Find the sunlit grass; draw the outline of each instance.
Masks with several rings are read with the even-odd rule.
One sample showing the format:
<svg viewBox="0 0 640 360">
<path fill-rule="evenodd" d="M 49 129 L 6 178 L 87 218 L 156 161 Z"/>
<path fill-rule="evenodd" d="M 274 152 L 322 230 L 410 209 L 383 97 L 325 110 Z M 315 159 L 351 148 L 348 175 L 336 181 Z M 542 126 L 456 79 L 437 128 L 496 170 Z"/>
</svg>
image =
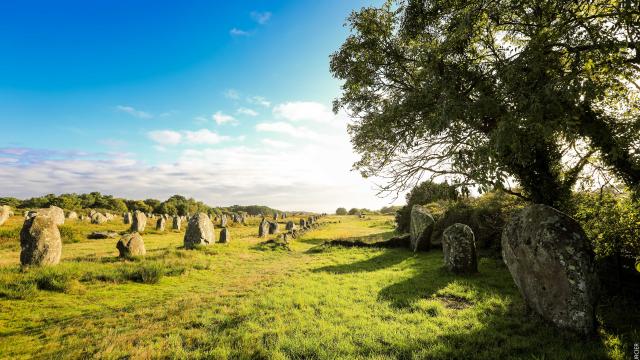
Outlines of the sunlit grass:
<svg viewBox="0 0 640 360">
<path fill-rule="evenodd" d="M 80 242 L 63 244 L 63 261 L 55 267 L 23 269 L 18 266 L 19 250 L 18 239 L 2 240 L 0 255 L 0 358 L 192 358 L 351 359 L 358 358 L 391 359 L 543 358 L 548 359 L 622 357 L 631 340 L 611 332 L 589 340 L 555 330 L 531 316 L 525 315 L 523 303 L 505 267 L 498 260 L 482 259 L 479 264 L 480 273 L 467 276 L 454 276 L 442 270 L 442 252 L 414 254 L 404 249 L 351 248 L 324 245 L 331 240 L 381 241 L 393 236 L 392 217 L 371 216 L 363 220 L 353 216 L 323 218 L 324 225 L 291 242 L 289 251 L 259 245 L 266 240 L 257 238 L 257 219 L 251 219 L 250 226 L 232 226 L 232 243 L 212 245 L 198 250 L 182 250 L 183 232 L 147 232 L 144 236 L 148 256 L 127 260 L 117 258 L 116 239 L 87 240 L 85 235 L 94 230 L 124 231 L 127 226 L 120 223 L 97 225 L 69 222 L 67 226 L 84 237 Z M 17 216 L 1 229 L 21 226 Z"/>
</svg>

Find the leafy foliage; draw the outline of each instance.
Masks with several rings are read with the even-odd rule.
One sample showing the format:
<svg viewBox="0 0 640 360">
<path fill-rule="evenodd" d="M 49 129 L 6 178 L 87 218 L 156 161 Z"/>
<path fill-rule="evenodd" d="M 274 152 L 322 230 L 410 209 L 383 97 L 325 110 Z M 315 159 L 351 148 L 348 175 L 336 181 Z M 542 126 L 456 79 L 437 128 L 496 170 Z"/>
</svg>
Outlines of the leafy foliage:
<svg viewBox="0 0 640 360">
<path fill-rule="evenodd" d="M 406 196 L 407 205 L 404 206 L 397 211 L 396 216 L 397 229 L 401 232 L 408 232 L 410 224 L 410 215 L 413 205 L 423 205 L 435 202 L 440 200 L 453 201 L 457 200 L 460 196 L 455 186 L 450 185 L 447 183 L 437 183 L 430 181 L 425 181 L 413 188 Z"/>
<path fill-rule="evenodd" d="M 340 207 L 336 209 L 335 214 L 338 215 L 347 215 L 347 211 L 346 208 L 342 207 Z"/>
</svg>

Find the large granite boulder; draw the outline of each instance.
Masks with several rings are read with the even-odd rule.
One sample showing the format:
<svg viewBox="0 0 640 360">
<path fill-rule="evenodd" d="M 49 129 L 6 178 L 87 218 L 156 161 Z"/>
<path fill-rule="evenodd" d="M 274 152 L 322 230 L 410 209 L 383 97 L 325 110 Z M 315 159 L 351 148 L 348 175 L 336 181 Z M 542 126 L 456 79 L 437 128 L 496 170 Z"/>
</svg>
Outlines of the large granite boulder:
<svg viewBox="0 0 640 360">
<path fill-rule="evenodd" d="M 94 231 L 87 235 L 88 240 L 89 239 L 103 239 L 116 238 L 118 235 L 118 233 L 113 231 Z"/>
<path fill-rule="evenodd" d="M 63 225 L 65 220 L 64 210 L 60 208 L 55 206 L 51 206 L 48 208 L 40 209 L 37 211 L 37 215 L 40 215 L 44 216 L 49 217 L 54 221 L 55 225 Z"/>
<path fill-rule="evenodd" d="M 455 273 L 474 273 L 478 271 L 476 250 L 474 234 L 471 228 L 464 224 L 457 223 L 448 227 L 444 230 L 442 243 L 444 256 L 444 263 L 448 270 Z"/>
<path fill-rule="evenodd" d="M 259 232 L 258 236 L 260 237 L 264 237 L 268 234 L 269 230 L 269 222 L 264 218 L 263 218 L 259 225 Z"/>
<path fill-rule="evenodd" d="M 4 224 L 9 218 L 11 216 L 12 212 L 10 207 L 6 205 L 2 205 L 4 206 L 0 206 L 0 225 Z"/>
<path fill-rule="evenodd" d="M 213 224 L 207 214 L 203 213 L 199 213 L 192 216 L 189 220 L 184 238 L 184 246 L 188 249 L 193 248 L 198 245 L 208 245 L 215 242 L 215 233 Z"/>
<path fill-rule="evenodd" d="M 411 210 L 410 221 L 410 229 L 411 241 L 410 246 L 412 251 L 428 251 L 431 247 L 431 236 L 435 223 L 433 218 L 426 209 L 419 205 L 414 205 Z"/>
<path fill-rule="evenodd" d="M 173 217 L 172 224 L 172 229 L 175 230 L 181 230 L 182 217 L 181 219 L 181 217 L 176 215 L 176 216 Z"/>
<path fill-rule="evenodd" d="M 268 231 L 269 234 L 278 234 L 279 232 L 279 224 L 276 222 L 269 222 L 269 226 Z"/>
<path fill-rule="evenodd" d="M 20 241 L 21 247 L 20 260 L 23 265 L 51 265 L 59 263 L 61 255 L 62 244 L 60 232 L 53 217 L 40 214 L 29 218 L 24 223 L 20 235 Z"/>
<path fill-rule="evenodd" d="M 104 215 L 103 214 L 95 211 L 91 217 L 91 223 L 94 224 L 102 224 L 107 222 L 108 220 L 108 218 Z"/>
<path fill-rule="evenodd" d="M 164 217 L 158 217 L 157 221 L 156 222 L 156 230 L 159 231 L 165 231 L 165 229 L 166 221 Z"/>
<path fill-rule="evenodd" d="M 135 211 L 133 215 L 132 222 L 131 226 L 129 231 L 133 233 L 134 232 L 143 233 L 145 229 L 147 220 L 147 216 L 143 212 L 139 211 Z"/>
<path fill-rule="evenodd" d="M 219 243 L 228 243 L 230 240 L 230 234 L 229 229 L 225 227 L 221 229 L 219 239 Z"/>
<path fill-rule="evenodd" d="M 118 242 L 116 246 L 119 252 L 119 256 L 126 258 L 133 256 L 144 256 L 146 253 L 144 242 L 142 237 L 139 233 L 135 232 L 128 234 L 124 235 Z"/>
<path fill-rule="evenodd" d="M 596 321 L 595 316 L 597 289 L 597 280 L 594 264 L 594 257 L 590 243 L 580 225 L 567 215 L 549 206 L 543 205 L 532 205 L 517 213 L 504 228 L 502 236 L 502 256 L 528 307 L 558 327 L 571 329 L 584 334 L 594 333 Z"/>
</svg>

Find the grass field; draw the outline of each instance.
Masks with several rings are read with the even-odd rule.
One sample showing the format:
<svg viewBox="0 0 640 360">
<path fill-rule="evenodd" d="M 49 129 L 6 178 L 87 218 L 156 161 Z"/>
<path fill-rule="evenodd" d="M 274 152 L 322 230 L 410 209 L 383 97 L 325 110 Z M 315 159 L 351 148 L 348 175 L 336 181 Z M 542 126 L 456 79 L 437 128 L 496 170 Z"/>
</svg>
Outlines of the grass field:
<svg viewBox="0 0 640 360">
<path fill-rule="evenodd" d="M 392 217 L 371 216 L 363 220 L 353 216 L 323 218 L 321 227 L 292 242 L 290 251 L 278 246 L 261 244 L 265 239 L 257 239 L 257 218 L 248 226 L 233 226 L 231 244 L 217 244 L 196 250 L 181 250 L 183 232 L 148 233 L 144 235 L 147 252 L 146 258 L 123 261 L 117 258 L 116 240 L 86 240 L 86 233 L 99 229 L 125 230 L 126 226 L 120 223 L 94 225 L 68 222 L 61 265 L 49 268 L 22 270 L 18 264 L 19 242 L 16 234 L 23 220 L 16 216 L 0 228 L 0 358 L 164 358 L 343 359 L 505 359 L 512 358 L 541 359 L 624 358 L 637 331 L 612 329 L 604 324 L 598 336 L 587 340 L 554 329 L 525 313 L 523 302 L 504 265 L 498 260 L 481 258 L 478 275 L 454 276 L 442 270 L 442 253 L 438 251 L 416 254 L 402 249 L 349 248 L 323 245 L 327 240 L 340 239 L 383 240 L 393 235 Z"/>
</svg>

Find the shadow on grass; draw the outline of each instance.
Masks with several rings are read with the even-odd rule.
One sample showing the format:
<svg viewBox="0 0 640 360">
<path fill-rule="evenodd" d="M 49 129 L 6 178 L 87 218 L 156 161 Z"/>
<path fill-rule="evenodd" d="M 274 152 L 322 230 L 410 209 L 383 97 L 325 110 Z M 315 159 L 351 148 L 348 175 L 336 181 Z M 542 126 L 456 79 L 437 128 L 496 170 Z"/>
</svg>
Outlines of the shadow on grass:
<svg viewBox="0 0 640 360">
<path fill-rule="evenodd" d="M 407 251 L 388 251 L 376 256 L 360 261 L 354 263 L 344 264 L 326 266 L 311 270 L 314 272 L 325 272 L 339 274 L 363 272 L 371 272 L 387 268 L 400 263 L 413 256 L 414 255 Z"/>
</svg>

